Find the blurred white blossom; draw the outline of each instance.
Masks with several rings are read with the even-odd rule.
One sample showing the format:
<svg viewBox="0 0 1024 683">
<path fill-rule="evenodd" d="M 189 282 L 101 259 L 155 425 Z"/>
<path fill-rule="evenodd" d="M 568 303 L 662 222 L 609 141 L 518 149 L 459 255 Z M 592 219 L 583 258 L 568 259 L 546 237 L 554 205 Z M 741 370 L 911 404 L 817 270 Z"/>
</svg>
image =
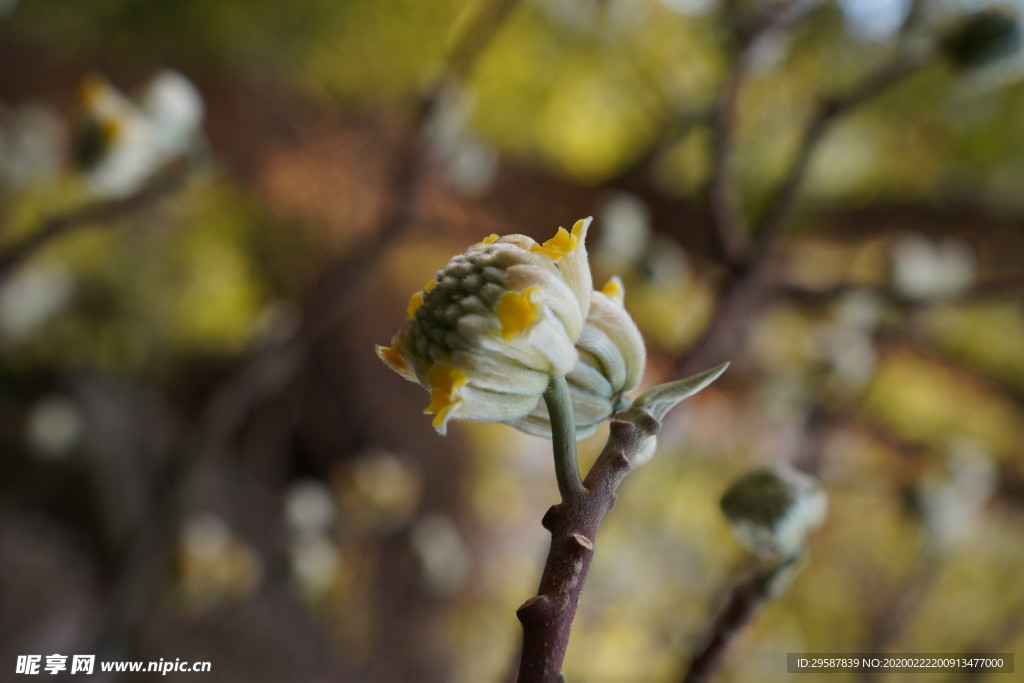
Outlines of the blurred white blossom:
<svg viewBox="0 0 1024 683">
<path fill-rule="evenodd" d="M 356 533 L 386 533 L 406 524 L 415 512 L 420 500 L 421 486 L 420 477 L 407 460 L 387 451 L 374 449 L 360 454 L 351 461 L 342 464 L 332 473 L 331 486 L 337 501 L 339 522 L 348 531 Z"/>
<path fill-rule="evenodd" d="M 30 263 L 18 270 L 15 275 L 0 288 L 0 339 L 20 343 L 30 340 L 70 301 L 74 286 L 72 277 L 64 267 L 55 263 Z"/>
<path fill-rule="evenodd" d="M 29 415 L 26 427 L 27 440 L 34 453 L 41 459 L 58 459 L 64 457 L 80 442 L 84 432 L 85 423 L 79 404 L 68 396 L 55 395 L 44 398 L 33 406 Z"/>
<path fill-rule="evenodd" d="M 601 229 L 595 242 L 594 257 L 596 268 L 607 273 L 621 274 L 629 286 L 636 281 L 642 281 L 667 290 L 678 290 L 690 280 L 691 268 L 686 252 L 674 240 L 652 232 L 650 210 L 641 198 L 633 194 L 619 191 L 614 193 L 606 200 L 601 209 L 598 223 Z"/>
<path fill-rule="evenodd" d="M 986 504 L 994 492 L 997 481 L 995 465 L 985 448 L 975 440 L 959 439 L 953 443 L 937 462 L 923 474 L 914 492 L 915 500 L 930 542 L 935 549 L 944 550 L 964 540 L 974 528 Z"/>
<path fill-rule="evenodd" d="M 473 108 L 472 101 L 468 99 L 462 90 L 454 86 L 449 86 L 440 93 L 436 109 L 428 128 L 428 136 L 434 155 L 442 164 L 448 180 L 453 188 L 467 195 L 481 194 L 493 183 L 498 171 L 499 161 L 497 153 L 474 131 L 470 120 Z"/>
<path fill-rule="evenodd" d="M 203 114 L 203 105 L 198 91 L 185 77 L 176 72 L 164 70 L 160 72 L 145 86 L 139 102 L 132 101 L 104 77 L 95 75 L 86 80 L 81 89 L 81 117 L 77 142 L 76 161 L 82 170 L 87 190 L 96 197 L 113 199 L 125 197 L 137 191 L 165 164 L 186 154 L 197 141 Z"/>
<path fill-rule="evenodd" d="M 598 215 L 599 232 L 594 247 L 594 257 L 597 263 L 611 272 L 624 272 L 642 259 L 648 248 L 651 236 L 650 213 L 644 201 L 635 195 L 620 191 L 613 194 L 605 201 Z"/>
<path fill-rule="evenodd" d="M 834 314 L 837 323 L 848 329 L 852 329 L 867 333 L 871 333 L 876 330 L 881 320 L 883 312 L 883 301 L 876 293 L 863 291 L 854 291 L 841 297 L 837 303 Z"/>
<path fill-rule="evenodd" d="M 326 532 L 333 523 L 336 512 L 336 507 L 330 489 L 319 480 L 308 479 L 291 483 L 285 493 L 285 513 L 290 528 L 295 532 L 301 534 L 317 534 Z"/>
<path fill-rule="evenodd" d="M 831 374 L 830 378 L 838 383 L 841 389 L 850 391 L 862 388 L 870 378 L 875 367 L 877 356 L 871 335 L 853 328 L 833 324 L 824 326 L 816 331 L 817 352 Z"/>
<path fill-rule="evenodd" d="M 428 586 L 436 593 L 444 596 L 453 594 L 463 585 L 469 570 L 470 562 L 469 549 L 464 539 L 450 518 L 437 512 L 425 516 L 417 521 L 413 527 L 411 535 L 412 546 Z"/>
<path fill-rule="evenodd" d="M 157 73 L 145 86 L 139 98 L 140 109 L 148 118 L 153 126 L 153 132 L 165 158 L 170 158 L 180 154 L 188 148 L 200 134 L 202 121 L 204 116 L 204 104 L 201 96 L 195 85 L 179 72 L 165 69 Z"/>
<path fill-rule="evenodd" d="M 303 536 L 293 541 L 290 547 L 293 574 L 301 589 L 310 596 L 318 596 L 328 591 L 334 584 L 341 566 L 341 555 L 337 547 L 325 536 Z"/>
<path fill-rule="evenodd" d="M 892 251 L 892 284 L 897 294 L 909 300 L 922 301 L 947 299 L 957 295 L 969 288 L 975 278 L 976 264 L 974 253 L 967 244 L 958 239 L 948 238 L 937 241 L 931 241 L 918 234 L 912 234 L 904 237 L 895 244 Z"/>
<path fill-rule="evenodd" d="M 187 518 L 182 529 L 178 552 L 179 586 L 187 607 L 203 609 L 222 602 L 241 599 L 249 595 L 256 587 L 262 574 L 262 565 L 250 546 L 235 535 L 221 517 L 207 513 L 196 513 Z"/>
</svg>

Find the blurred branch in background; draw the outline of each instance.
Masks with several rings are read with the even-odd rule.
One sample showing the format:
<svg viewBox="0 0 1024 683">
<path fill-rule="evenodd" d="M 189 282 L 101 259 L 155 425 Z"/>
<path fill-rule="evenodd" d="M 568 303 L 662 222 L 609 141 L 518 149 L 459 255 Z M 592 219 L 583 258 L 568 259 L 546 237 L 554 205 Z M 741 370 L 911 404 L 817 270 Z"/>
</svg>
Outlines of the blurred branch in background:
<svg viewBox="0 0 1024 683">
<path fill-rule="evenodd" d="M 722 247 L 725 265 L 729 266 L 715 306 L 715 314 L 699 339 L 689 351 L 680 369 L 684 376 L 713 362 L 719 362 L 742 350 L 744 336 L 750 324 L 743 323 L 766 301 L 765 293 L 770 292 L 769 282 L 776 277 L 775 249 L 785 229 L 793 218 L 797 198 L 815 151 L 834 124 L 863 104 L 927 65 L 930 61 L 919 56 L 911 58 L 900 52 L 890 61 L 869 74 L 845 93 L 828 98 L 806 125 L 797 150 L 754 233 L 755 246 L 743 246 L 750 238 L 744 221 L 738 193 L 728 173 L 731 132 L 735 125 L 738 92 L 741 85 L 746 51 L 751 49 L 760 35 L 800 16 L 796 10 L 800 1 L 787 4 L 789 11 L 775 11 L 760 22 L 741 52 L 721 90 L 718 114 L 715 121 L 716 142 L 711 183 L 712 225 Z"/>
<path fill-rule="evenodd" d="M 114 199 L 96 202 L 44 220 L 42 224 L 21 241 L 0 251 L 0 286 L 9 279 L 17 268 L 54 240 L 83 229 L 99 226 L 111 227 L 122 221 L 153 210 L 156 205 L 174 195 L 186 181 L 189 173 L 189 166 L 183 162 L 164 172 L 139 192 L 123 199 Z"/>
<path fill-rule="evenodd" d="M 736 26 L 735 31 L 739 44 L 720 90 L 712 124 L 714 142 L 708 193 L 712 219 L 711 223 L 722 263 L 731 271 L 741 268 L 749 258 L 751 249 L 751 236 L 742 201 L 732 171 L 740 92 L 756 57 L 756 51 L 763 37 L 777 30 L 781 30 L 801 16 L 803 0 L 790 1 L 767 7 L 761 16 L 748 27 Z"/>
<path fill-rule="evenodd" d="M 769 596 L 770 584 L 775 570 L 758 570 L 749 577 L 735 586 L 730 592 L 725 605 L 713 622 L 709 633 L 705 635 L 705 642 L 693 655 L 687 671 L 683 678 L 684 683 L 699 683 L 710 680 L 723 662 L 733 639 L 750 621 L 758 609 Z"/>
<path fill-rule="evenodd" d="M 846 93 L 826 99 L 807 125 L 792 163 L 756 230 L 762 251 L 768 251 L 791 218 L 801 186 L 809 169 L 815 151 L 830 128 L 842 118 L 872 99 L 880 95 L 907 77 L 929 65 L 932 60 L 923 56 L 910 56 L 900 53 L 892 60 L 871 73 Z"/>
</svg>

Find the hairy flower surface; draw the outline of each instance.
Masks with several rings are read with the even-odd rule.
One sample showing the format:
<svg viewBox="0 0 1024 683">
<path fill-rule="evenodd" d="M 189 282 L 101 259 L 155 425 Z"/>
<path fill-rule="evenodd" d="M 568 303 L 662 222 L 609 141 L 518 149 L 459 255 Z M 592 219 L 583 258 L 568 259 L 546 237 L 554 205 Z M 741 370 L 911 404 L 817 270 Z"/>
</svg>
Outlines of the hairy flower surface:
<svg viewBox="0 0 1024 683">
<path fill-rule="evenodd" d="M 629 403 L 623 393 L 636 389 L 642 378 L 646 356 L 643 339 L 638 329 L 624 307 L 624 289 L 619 278 L 613 278 L 599 291 L 593 292 L 587 319 L 576 346 L 579 359 L 567 378 L 578 439 L 594 433 L 601 422 Z M 512 423 L 515 427 L 532 435 L 551 437 L 551 427 L 546 404 L 540 401 L 528 415 Z"/>
<path fill-rule="evenodd" d="M 577 363 L 576 341 L 580 338 L 590 306 L 592 281 L 584 242 L 591 219 L 578 221 L 569 232 L 560 227 L 555 236 L 541 244 L 524 235 L 491 236 L 451 259 L 422 290 L 411 295 L 406 322 L 392 340 L 390 347 L 377 346 L 377 354 L 387 365 L 407 379 L 420 384 L 432 394 L 425 413 L 434 415 L 433 426 L 443 435 L 450 419 L 510 422 L 526 415 L 537 405 L 552 376 L 567 375 Z"/>
</svg>

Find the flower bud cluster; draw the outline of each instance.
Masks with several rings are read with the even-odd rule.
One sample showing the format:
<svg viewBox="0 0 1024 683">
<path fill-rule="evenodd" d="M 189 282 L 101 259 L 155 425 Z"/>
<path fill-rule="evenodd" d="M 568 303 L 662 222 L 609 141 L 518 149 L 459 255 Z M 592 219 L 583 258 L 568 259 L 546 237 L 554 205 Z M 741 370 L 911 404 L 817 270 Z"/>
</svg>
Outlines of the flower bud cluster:
<svg viewBox="0 0 1024 683">
<path fill-rule="evenodd" d="M 578 221 L 570 232 L 560 228 L 555 236 L 541 245 L 524 235 L 491 236 L 451 259 L 424 288 L 411 296 L 405 325 L 393 338 L 390 347 L 376 347 L 380 359 L 405 378 L 419 383 L 432 394 L 425 413 L 434 415 L 433 426 L 443 435 L 451 418 L 512 423 L 535 408 L 552 376 L 567 375 L 576 365 L 578 358 L 576 347 L 590 308 L 592 281 L 584 242 L 591 219 Z"/>
</svg>

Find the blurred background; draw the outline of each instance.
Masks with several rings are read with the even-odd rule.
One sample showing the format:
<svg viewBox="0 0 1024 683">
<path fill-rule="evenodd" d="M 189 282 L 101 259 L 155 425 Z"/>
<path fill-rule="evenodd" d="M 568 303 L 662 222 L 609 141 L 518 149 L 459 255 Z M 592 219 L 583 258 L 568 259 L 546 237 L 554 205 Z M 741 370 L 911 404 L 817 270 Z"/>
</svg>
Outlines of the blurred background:
<svg viewBox="0 0 1024 683">
<path fill-rule="evenodd" d="M 456 423 L 442 439 L 421 413 L 429 397 L 373 357 L 404 320 L 407 298 L 454 254 L 493 231 L 547 239 L 557 227 L 594 214 L 589 246 L 596 284 L 617 273 L 650 350 L 645 387 L 732 360 L 724 379 L 669 414 L 655 459 L 628 479 L 604 526 L 567 655 L 567 681 L 679 681 L 729 590 L 752 566 L 717 507 L 733 478 L 760 464 L 787 462 L 818 475 L 830 497 L 830 519 L 811 541 L 811 561 L 786 594 L 765 604 L 725 658 L 717 681 L 785 681 L 785 652 L 1011 652 L 1024 644 L 1024 231 L 1024 63 L 1018 3 L 939 0 L 511 0 L 457 1 L 0 0 L 0 665 L 10 678 L 18 654 L 96 654 L 99 659 L 210 660 L 211 674 L 171 674 L 166 681 L 506 681 L 521 635 L 514 609 L 535 592 L 549 538 L 538 521 L 557 496 L 548 443 L 499 425 Z M 604 443 L 601 432 L 580 444 L 584 468 Z"/>
</svg>

